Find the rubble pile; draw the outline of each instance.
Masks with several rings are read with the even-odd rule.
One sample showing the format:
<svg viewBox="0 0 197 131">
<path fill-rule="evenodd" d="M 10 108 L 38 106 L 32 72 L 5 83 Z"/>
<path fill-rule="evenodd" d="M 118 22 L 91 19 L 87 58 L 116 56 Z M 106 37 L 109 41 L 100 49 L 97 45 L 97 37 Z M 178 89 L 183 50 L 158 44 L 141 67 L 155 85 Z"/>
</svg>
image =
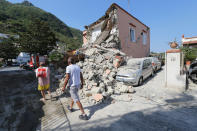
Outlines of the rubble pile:
<svg viewBox="0 0 197 131">
<path fill-rule="evenodd" d="M 116 9 L 114 9 L 108 14 L 106 14 L 105 18 L 102 23 L 101 33 L 96 39 L 93 44 L 92 42 L 91 44 L 91 36 L 92 32 L 91 32 L 93 29 L 89 27 L 87 29 L 87 35 L 88 43 L 83 45 L 83 47 L 78 51 L 86 55 L 85 56 L 85 60 L 77 63 L 80 67 L 82 71 L 85 83 L 84 87 L 80 95 L 83 98 L 88 99 L 94 103 L 101 101 L 102 101 L 102 99 L 106 98 L 113 94 L 129 93 L 133 93 L 134 91 L 132 87 L 133 86 L 128 86 L 121 82 L 116 82 L 115 77 L 119 66 L 124 63 L 124 59 L 126 58 L 126 55 L 122 52 L 120 50 L 119 29 L 118 31 L 117 24 L 117 18 Z M 64 79 L 62 79 L 60 83 L 60 87 L 62 87 L 64 83 Z"/>
<path fill-rule="evenodd" d="M 95 103 L 99 102 L 113 94 L 117 94 L 119 95 L 122 93 L 133 93 L 134 89 L 130 86 L 126 85 L 122 82 L 117 82 L 115 79 L 116 74 L 118 70 L 117 64 L 119 61 L 118 57 L 117 59 L 117 54 L 121 54 L 122 57 L 125 57 L 125 54 L 121 52 L 117 49 L 108 49 L 98 45 L 94 45 L 94 47 L 92 46 L 86 47 L 83 51 L 83 52 L 86 56 L 85 60 L 83 61 L 78 62 L 77 65 L 79 65 L 82 71 L 85 85 L 80 95 L 83 98 L 88 99 L 91 103 Z M 63 87 L 64 83 L 64 79 L 62 79 L 60 83 L 60 87 Z"/>
</svg>

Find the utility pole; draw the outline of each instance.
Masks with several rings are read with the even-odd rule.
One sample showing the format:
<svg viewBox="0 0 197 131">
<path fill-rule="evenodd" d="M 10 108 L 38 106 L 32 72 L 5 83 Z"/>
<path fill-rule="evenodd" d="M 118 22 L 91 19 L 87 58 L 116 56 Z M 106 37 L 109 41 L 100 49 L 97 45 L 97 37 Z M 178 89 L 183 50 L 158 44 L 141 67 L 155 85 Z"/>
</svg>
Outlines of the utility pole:
<svg viewBox="0 0 197 131">
<path fill-rule="evenodd" d="M 128 11 L 130 14 L 130 0 L 128 0 Z"/>
</svg>

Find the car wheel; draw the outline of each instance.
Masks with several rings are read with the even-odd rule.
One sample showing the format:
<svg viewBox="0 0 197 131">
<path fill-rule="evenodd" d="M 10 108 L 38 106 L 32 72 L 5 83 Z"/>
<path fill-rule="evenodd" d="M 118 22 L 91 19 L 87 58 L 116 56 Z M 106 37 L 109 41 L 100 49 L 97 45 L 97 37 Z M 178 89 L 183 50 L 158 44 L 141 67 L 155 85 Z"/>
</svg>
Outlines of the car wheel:
<svg viewBox="0 0 197 131">
<path fill-rule="evenodd" d="M 143 82 L 143 78 L 141 76 L 138 82 L 138 86 L 141 86 Z"/>
</svg>

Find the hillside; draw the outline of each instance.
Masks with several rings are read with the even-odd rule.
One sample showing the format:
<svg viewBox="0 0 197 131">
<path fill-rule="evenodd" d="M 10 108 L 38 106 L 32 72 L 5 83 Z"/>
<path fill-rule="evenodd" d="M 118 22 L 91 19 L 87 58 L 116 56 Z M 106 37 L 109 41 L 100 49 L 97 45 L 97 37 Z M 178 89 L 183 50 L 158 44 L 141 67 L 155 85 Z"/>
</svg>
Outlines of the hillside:
<svg viewBox="0 0 197 131">
<path fill-rule="evenodd" d="M 0 33 L 16 34 L 25 33 L 27 30 L 27 25 L 31 23 L 34 18 L 39 19 L 48 22 L 51 29 L 56 35 L 59 41 L 67 44 L 67 48 L 74 49 L 79 47 L 82 43 L 82 33 L 80 30 L 76 29 L 70 27 L 65 24 L 55 16 L 52 14 L 34 6 L 34 5 L 27 1 L 25 1 L 21 3 L 13 4 L 4 0 L 0 0 Z"/>
</svg>

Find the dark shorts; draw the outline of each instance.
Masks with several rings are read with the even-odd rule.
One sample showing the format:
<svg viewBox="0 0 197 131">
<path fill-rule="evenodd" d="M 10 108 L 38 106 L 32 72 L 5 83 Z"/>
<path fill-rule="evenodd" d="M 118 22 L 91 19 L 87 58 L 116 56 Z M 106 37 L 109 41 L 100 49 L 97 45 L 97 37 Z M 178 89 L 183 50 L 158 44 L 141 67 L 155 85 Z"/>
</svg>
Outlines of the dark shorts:
<svg viewBox="0 0 197 131">
<path fill-rule="evenodd" d="M 70 93 L 71 97 L 75 103 L 76 102 L 80 100 L 79 99 L 78 91 L 80 87 L 80 85 L 76 86 L 74 86 L 70 87 Z"/>
</svg>

